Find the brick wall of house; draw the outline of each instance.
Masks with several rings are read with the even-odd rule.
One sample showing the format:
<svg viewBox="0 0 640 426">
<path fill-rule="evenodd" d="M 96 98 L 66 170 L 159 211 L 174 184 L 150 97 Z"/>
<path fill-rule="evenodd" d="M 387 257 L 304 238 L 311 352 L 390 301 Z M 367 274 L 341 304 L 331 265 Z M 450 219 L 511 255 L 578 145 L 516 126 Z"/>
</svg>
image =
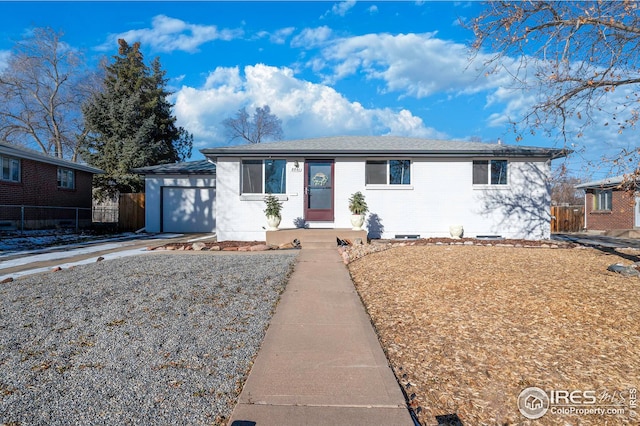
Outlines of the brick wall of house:
<svg viewBox="0 0 640 426">
<path fill-rule="evenodd" d="M 632 192 L 618 191 L 613 190 L 612 197 L 612 211 L 593 211 L 594 201 L 594 195 L 592 190 L 586 193 L 586 227 L 590 230 L 632 229 L 634 226 L 634 204 L 635 200 Z"/>
<path fill-rule="evenodd" d="M 21 158 L 21 181 L 17 183 L 0 180 L 0 205 L 54 206 L 59 207 L 72 207 L 91 208 L 92 202 L 92 174 L 84 171 L 75 170 L 75 189 L 57 188 L 57 172 L 58 166 L 41 162 Z"/>
</svg>

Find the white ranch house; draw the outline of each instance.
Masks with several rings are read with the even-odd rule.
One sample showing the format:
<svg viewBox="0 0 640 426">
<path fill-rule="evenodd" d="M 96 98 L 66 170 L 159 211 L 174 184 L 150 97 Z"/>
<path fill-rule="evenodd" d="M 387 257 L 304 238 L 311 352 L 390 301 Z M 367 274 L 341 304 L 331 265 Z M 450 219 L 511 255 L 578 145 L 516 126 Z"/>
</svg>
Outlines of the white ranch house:
<svg viewBox="0 0 640 426">
<path fill-rule="evenodd" d="M 365 224 L 370 238 L 405 238 L 448 237 L 450 225 L 463 225 L 465 237 L 492 237 L 538 239 L 550 237 L 550 161 L 568 154 L 564 150 L 534 147 L 382 136 L 345 136 L 213 148 L 200 151 L 215 165 L 215 182 L 191 178 L 195 187 L 215 187 L 214 195 L 187 200 L 199 204 L 181 209 L 187 211 L 215 211 L 215 228 L 219 240 L 265 240 L 264 196 L 269 193 L 276 195 L 283 203 L 281 228 L 351 228 L 348 199 L 353 192 L 362 191 L 370 209 Z M 181 204 L 170 200 L 172 196 L 166 185 L 187 185 L 176 176 L 153 184 L 161 187 L 164 198 L 160 204 L 157 196 L 147 195 L 147 227 L 148 231 L 173 230 L 158 228 L 158 219 L 154 217 L 164 203 Z"/>
</svg>

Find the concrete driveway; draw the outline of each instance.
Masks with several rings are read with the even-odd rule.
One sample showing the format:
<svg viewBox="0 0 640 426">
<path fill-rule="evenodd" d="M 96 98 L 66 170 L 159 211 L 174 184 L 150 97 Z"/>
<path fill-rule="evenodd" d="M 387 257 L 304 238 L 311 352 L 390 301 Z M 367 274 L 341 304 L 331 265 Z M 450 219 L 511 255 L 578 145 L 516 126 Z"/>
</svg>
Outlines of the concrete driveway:
<svg viewBox="0 0 640 426">
<path fill-rule="evenodd" d="M 214 235 L 157 234 L 155 235 L 141 235 L 123 239 L 90 241 L 79 244 L 60 246 L 21 252 L 14 252 L 0 257 L 0 282 L 9 278 L 15 278 L 36 273 L 46 272 L 56 267 L 63 269 L 82 264 L 96 262 L 98 258 L 109 259 L 148 253 L 147 248 L 161 246 L 169 242 L 188 241 L 195 241 L 200 239 L 213 238 Z"/>
<path fill-rule="evenodd" d="M 576 243 L 587 246 L 614 248 L 631 248 L 640 249 L 640 239 L 621 238 L 601 235 L 593 235 L 582 233 L 568 233 L 564 234 L 552 234 L 551 239 L 553 240 Z"/>
</svg>

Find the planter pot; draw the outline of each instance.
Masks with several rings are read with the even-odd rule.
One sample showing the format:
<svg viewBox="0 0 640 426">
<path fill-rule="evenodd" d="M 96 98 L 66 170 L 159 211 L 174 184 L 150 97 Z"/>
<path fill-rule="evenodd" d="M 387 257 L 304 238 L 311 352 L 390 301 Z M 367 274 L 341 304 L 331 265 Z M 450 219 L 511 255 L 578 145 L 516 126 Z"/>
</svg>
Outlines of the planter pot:
<svg viewBox="0 0 640 426">
<path fill-rule="evenodd" d="M 277 216 L 267 216 L 267 226 L 268 224 L 267 230 L 269 231 L 273 231 L 277 230 L 279 225 L 281 221 L 281 217 Z"/>
<path fill-rule="evenodd" d="M 449 230 L 450 234 L 453 239 L 460 239 L 463 235 L 464 231 L 462 225 L 450 225 Z"/>
<path fill-rule="evenodd" d="M 365 218 L 365 214 L 352 214 L 351 217 L 352 230 L 362 230 L 362 227 L 364 223 Z"/>
</svg>

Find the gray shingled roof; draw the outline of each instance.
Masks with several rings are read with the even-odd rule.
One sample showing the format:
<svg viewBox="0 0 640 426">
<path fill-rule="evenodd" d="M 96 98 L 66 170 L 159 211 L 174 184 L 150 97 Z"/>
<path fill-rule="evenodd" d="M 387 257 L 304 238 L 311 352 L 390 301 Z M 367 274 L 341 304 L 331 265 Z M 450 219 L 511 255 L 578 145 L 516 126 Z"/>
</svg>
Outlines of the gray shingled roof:
<svg viewBox="0 0 640 426">
<path fill-rule="evenodd" d="M 196 175 L 205 174 L 214 175 L 216 171 L 216 166 L 208 160 L 201 160 L 197 161 L 158 165 L 132 169 L 133 173 L 145 175 Z"/>
<path fill-rule="evenodd" d="M 575 186 L 576 189 L 603 188 L 608 187 L 615 187 L 619 185 L 625 181 L 625 175 L 621 175 L 617 176 L 595 181 L 586 182 Z"/>
<path fill-rule="evenodd" d="M 17 158 L 27 159 L 63 167 L 87 172 L 95 174 L 105 173 L 100 169 L 83 164 L 62 159 L 30 149 L 0 142 L 0 154 Z"/>
<path fill-rule="evenodd" d="M 557 158 L 566 156 L 570 151 L 559 149 L 474 142 L 454 141 L 388 136 L 343 136 L 254 144 L 250 144 L 216 148 L 202 149 L 201 152 L 206 156 L 213 159 L 220 157 L 237 156 L 254 157 L 269 155 L 298 155 L 307 157 L 338 156 L 378 156 L 401 155 L 416 157 L 482 156 L 529 157 Z"/>
</svg>

